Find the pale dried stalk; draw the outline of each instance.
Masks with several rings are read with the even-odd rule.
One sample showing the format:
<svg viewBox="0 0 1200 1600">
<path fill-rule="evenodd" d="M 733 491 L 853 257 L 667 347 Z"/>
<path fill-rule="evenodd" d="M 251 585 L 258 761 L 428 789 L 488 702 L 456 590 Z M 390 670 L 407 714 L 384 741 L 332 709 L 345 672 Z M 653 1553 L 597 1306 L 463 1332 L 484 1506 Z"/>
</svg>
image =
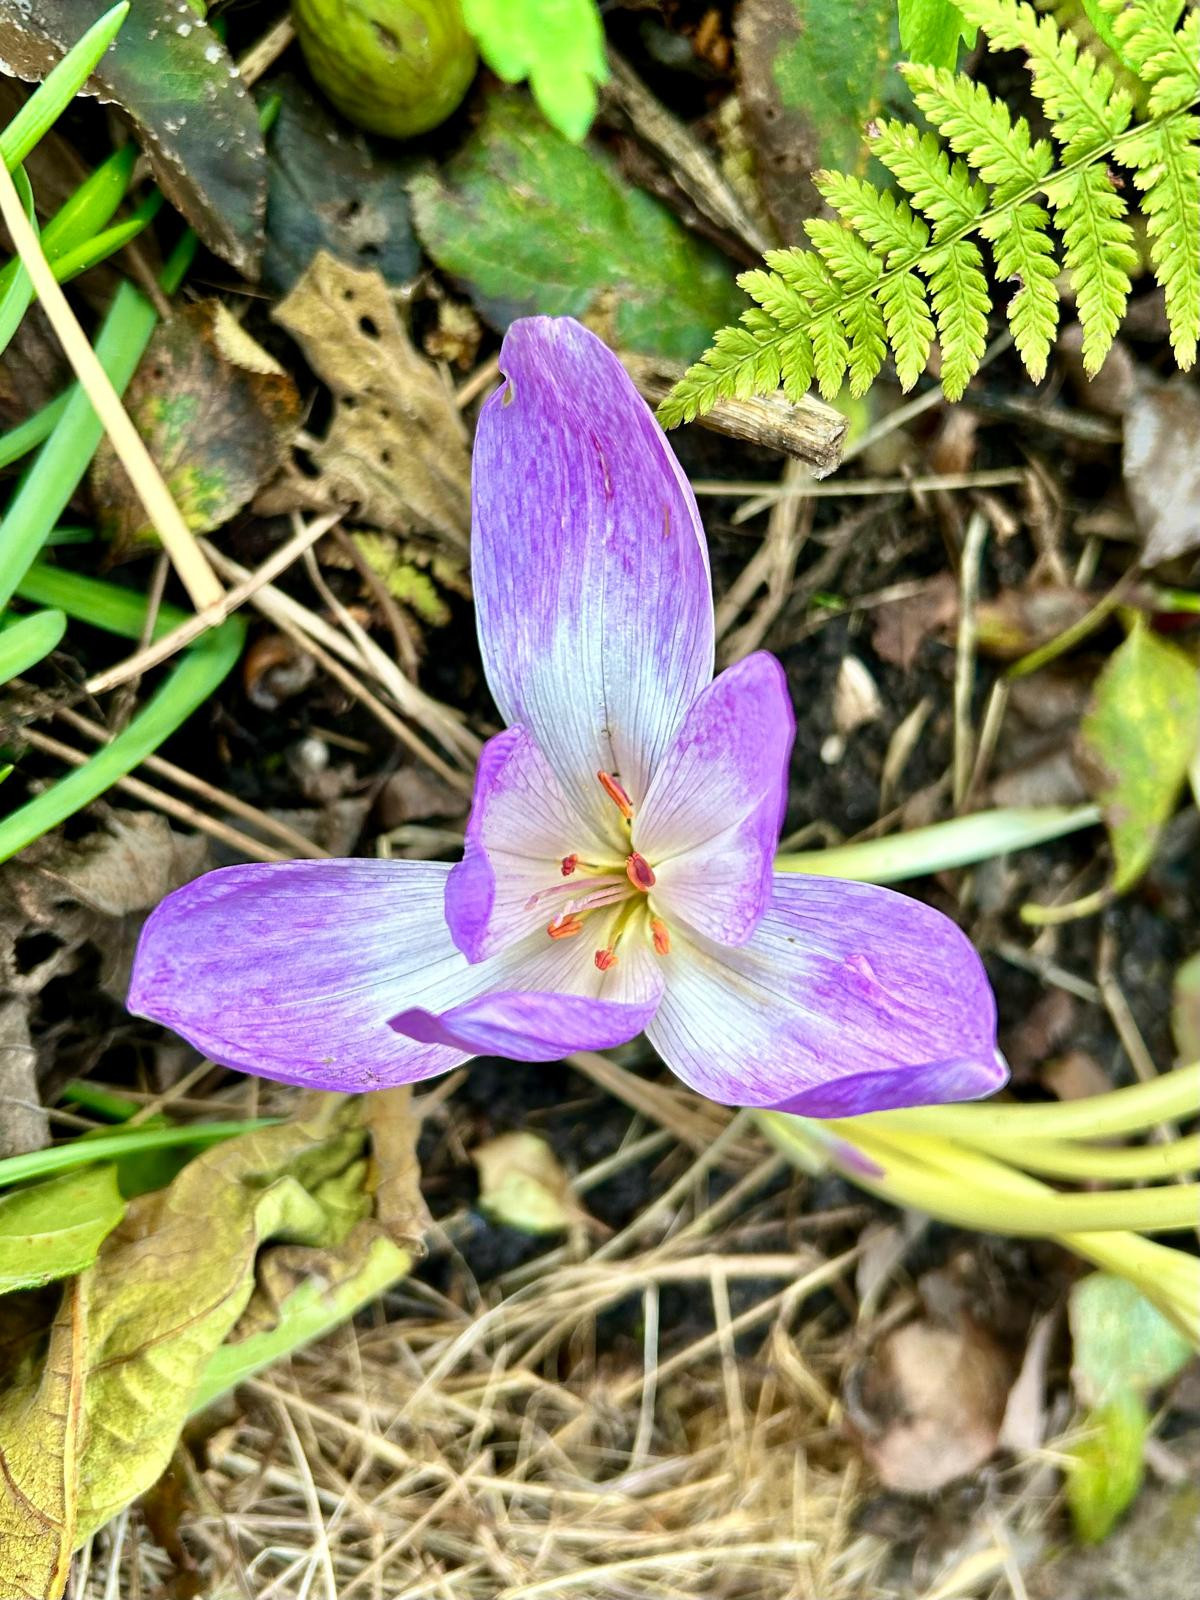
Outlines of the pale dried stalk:
<svg viewBox="0 0 1200 1600">
<path fill-rule="evenodd" d="M 186 802 L 157 789 L 129 775 L 116 779 L 113 785 L 156 809 L 225 843 L 253 860 L 261 862 L 277 862 L 289 859 L 288 854 L 270 847 L 218 819 L 212 817 Z M 21 738 L 35 748 L 77 767 L 85 764 L 90 758 L 83 752 L 35 729 L 25 728 Z"/>
<path fill-rule="evenodd" d="M 415 686 L 373 641 L 367 655 L 315 613 L 269 583 L 252 595 L 252 603 L 284 632 L 300 636 L 300 642 L 321 660 L 321 652 L 334 656 L 359 671 L 366 671 L 394 700 L 399 710 L 430 731 L 465 767 L 472 767 L 482 743 L 466 728 L 456 714 Z M 229 580 L 241 581 L 251 577 L 247 569 L 204 541 L 204 548 L 216 568 Z M 355 690 L 365 702 L 374 698 L 360 683 Z M 460 776 L 450 779 L 461 786 Z M 405 742 L 411 742 L 406 729 Z"/>
<path fill-rule="evenodd" d="M 720 400 L 696 422 L 702 427 L 791 456 L 806 463 L 816 478 L 824 478 L 840 465 L 848 423 L 845 415 L 811 395 L 794 404 L 778 393 L 753 398 Z M 624 351 L 620 357 L 640 393 L 653 405 L 665 398 L 685 371 L 681 364 Z"/>
<path fill-rule="evenodd" d="M 275 838 L 288 848 L 288 855 L 314 859 L 327 859 L 330 853 L 293 828 L 267 813 L 156 754 L 145 757 L 142 766 L 213 805 L 219 806 Z M 107 744 L 113 736 L 108 729 L 66 706 L 54 706 L 53 715 L 98 742 Z"/>
<path fill-rule="evenodd" d="M 0 212 L 44 311 L 79 382 L 97 414 L 193 604 L 200 610 L 221 603 L 223 589 L 188 527 L 146 445 L 132 423 L 113 384 L 101 364 L 48 263 L 7 167 L 0 161 Z"/>
<path fill-rule="evenodd" d="M 298 527 L 292 538 L 278 549 L 257 569 L 228 591 L 222 591 L 221 598 L 158 640 L 88 680 L 84 688 L 93 695 L 109 690 L 160 664 L 210 628 L 221 623 L 234 611 L 280 574 L 341 519 L 343 513 L 339 510 L 315 519 L 311 524 Z"/>
</svg>

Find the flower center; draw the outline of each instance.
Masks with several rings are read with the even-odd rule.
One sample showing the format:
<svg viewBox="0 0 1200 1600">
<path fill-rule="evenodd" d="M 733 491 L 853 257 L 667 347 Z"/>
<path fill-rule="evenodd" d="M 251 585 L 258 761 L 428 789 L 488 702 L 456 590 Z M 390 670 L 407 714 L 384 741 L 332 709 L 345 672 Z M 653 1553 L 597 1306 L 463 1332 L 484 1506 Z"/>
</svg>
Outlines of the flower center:
<svg viewBox="0 0 1200 1600">
<path fill-rule="evenodd" d="M 646 938 L 657 955 L 664 956 L 670 951 L 670 934 L 666 923 L 655 913 L 650 896 L 656 882 L 655 870 L 642 854 L 631 848 L 622 865 L 617 860 L 590 862 L 574 851 L 563 856 L 559 868 L 562 881 L 534 894 L 526 905 L 529 910 L 542 903 L 557 903 L 557 908 L 545 931 L 554 940 L 577 937 L 585 932 L 587 915 L 597 911 L 617 910 L 606 945 L 595 950 L 594 961 L 597 969 L 604 973 L 617 964 L 619 943 L 633 934 Z M 632 829 L 634 809 L 632 800 L 616 776 L 600 771 L 596 777 L 608 799 L 616 806 L 627 829 Z"/>
</svg>

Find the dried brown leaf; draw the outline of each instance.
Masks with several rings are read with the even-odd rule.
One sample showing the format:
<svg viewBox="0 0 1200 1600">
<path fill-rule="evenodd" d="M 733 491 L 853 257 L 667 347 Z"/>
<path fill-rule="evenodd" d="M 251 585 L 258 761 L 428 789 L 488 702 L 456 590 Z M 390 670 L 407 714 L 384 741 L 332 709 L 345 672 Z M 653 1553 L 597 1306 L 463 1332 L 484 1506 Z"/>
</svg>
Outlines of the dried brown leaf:
<svg viewBox="0 0 1200 1600">
<path fill-rule="evenodd" d="M 43 838 L 6 869 L 6 883 L 28 920 L 47 926 L 70 903 L 110 918 L 149 910 L 173 890 L 203 871 L 207 847 L 203 840 L 174 833 L 163 817 L 156 813 L 113 810 L 104 828 L 75 843 L 54 835 Z"/>
<path fill-rule="evenodd" d="M 391 293 L 378 272 L 356 270 L 322 251 L 273 314 L 299 343 L 310 365 L 333 391 L 336 407 L 327 434 L 311 451 L 333 497 L 357 506 L 364 520 L 383 530 L 433 532 L 461 550 L 469 543 L 469 458 L 464 427 L 453 398 L 437 370 L 417 352 L 400 320 Z"/>
<path fill-rule="evenodd" d="M 1142 390 L 1125 413 L 1123 469 L 1126 493 L 1144 543 L 1143 560 L 1150 567 L 1200 548 L 1200 393 L 1193 382 L 1181 377 L 1172 382 Z"/>
<path fill-rule="evenodd" d="M 300 418 L 300 398 L 291 377 L 245 331 L 221 303 L 212 301 L 181 308 L 157 329 L 126 393 L 126 404 L 191 528 L 197 532 L 211 532 L 226 523 L 285 462 Z M 118 557 L 156 538 L 140 498 L 107 440 L 99 448 L 92 468 L 91 486 L 106 534 L 114 541 Z"/>
<path fill-rule="evenodd" d="M 876 612 L 872 632 L 872 642 L 875 650 L 884 660 L 907 671 L 911 669 L 926 638 L 947 630 L 957 617 L 958 605 L 957 585 L 951 573 L 943 573 L 929 580 L 918 593 L 880 606 Z"/>
<path fill-rule="evenodd" d="M 996 1448 L 1012 1376 L 1010 1360 L 988 1333 L 964 1317 L 951 1327 L 923 1319 L 901 1326 L 877 1345 L 847 1380 L 848 1412 L 869 1463 L 887 1487 L 907 1493 L 929 1493 L 980 1468 Z"/>
</svg>

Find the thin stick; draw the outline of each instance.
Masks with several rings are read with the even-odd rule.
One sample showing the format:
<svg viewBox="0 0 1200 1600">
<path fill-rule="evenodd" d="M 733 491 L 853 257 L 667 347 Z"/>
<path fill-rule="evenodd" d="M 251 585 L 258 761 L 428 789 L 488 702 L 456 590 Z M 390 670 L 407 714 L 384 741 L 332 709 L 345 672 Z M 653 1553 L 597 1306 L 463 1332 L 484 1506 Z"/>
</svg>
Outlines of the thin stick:
<svg viewBox="0 0 1200 1600">
<path fill-rule="evenodd" d="M 278 628 L 296 642 L 316 660 L 319 665 L 364 705 L 389 732 L 435 771 L 449 784 L 462 793 L 470 793 L 473 787 L 471 779 L 451 767 L 379 699 L 349 670 L 294 621 L 286 611 L 280 611 L 271 617 Z M 255 596 L 256 603 L 261 603 L 261 596 Z"/>
<path fill-rule="evenodd" d="M 229 845 L 251 859 L 262 862 L 277 862 L 289 859 L 287 855 L 270 847 L 190 805 L 131 776 L 115 779 L 114 785 L 156 809 Z M 34 729 L 24 728 L 21 738 L 33 747 L 77 767 L 85 764 L 89 758 L 86 754 Z"/>
<path fill-rule="evenodd" d="M 953 800 L 956 810 L 961 810 L 967 791 L 973 765 L 974 743 L 971 712 L 977 630 L 976 613 L 983 547 L 988 525 L 983 513 L 976 510 L 968 523 L 960 571 L 961 590 L 954 690 Z"/>
<path fill-rule="evenodd" d="M 146 769 L 187 790 L 212 804 L 220 806 L 266 833 L 271 834 L 287 847 L 291 855 L 314 859 L 327 859 L 330 853 L 294 829 L 263 811 L 156 754 L 146 756 L 142 764 Z M 98 742 L 108 743 L 113 735 L 106 728 L 66 706 L 54 706 L 53 715 Z"/>
<path fill-rule="evenodd" d="M 339 510 L 327 514 L 302 527 L 257 569 L 228 591 L 222 591 L 218 602 L 206 607 L 154 643 L 88 680 L 85 686 L 90 695 L 102 693 L 160 664 L 210 628 L 221 623 L 235 610 L 278 576 L 297 558 L 319 540 L 344 514 Z"/>
<path fill-rule="evenodd" d="M 269 583 L 251 597 L 253 604 L 285 633 L 300 634 L 307 649 L 311 641 L 359 671 L 367 671 L 393 699 L 400 711 L 422 725 L 472 770 L 482 743 L 449 709 L 413 684 L 373 641 L 369 660 L 348 638 L 307 607 Z M 215 567 L 228 579 L 242 581 L 251 576 L 246 569 L 207 543 L 205 547 Z M 321 659 L 316 649 L 311 652 Z"/>
<path fill-rule="evenodd" d="M 284 51 L 290 46 L 296 34 L 290 15 L 285 14 L 261 37 L 241 55 L 237 63 L 242 82 L 249 87 L 265 74 Z"/>
<path fill-rule="evenodd" d="M 118 393 L 100 363 L 46 259 L 37 236 L 27 216 L 8 168 L 0 161 L 0 212 L 38 297 L 69 362 L 105 430 L 183 584 L 198 611 L 221 602 L 222 586 L 199 548 L 159 470 L 125 410 Z"/>
</svg>

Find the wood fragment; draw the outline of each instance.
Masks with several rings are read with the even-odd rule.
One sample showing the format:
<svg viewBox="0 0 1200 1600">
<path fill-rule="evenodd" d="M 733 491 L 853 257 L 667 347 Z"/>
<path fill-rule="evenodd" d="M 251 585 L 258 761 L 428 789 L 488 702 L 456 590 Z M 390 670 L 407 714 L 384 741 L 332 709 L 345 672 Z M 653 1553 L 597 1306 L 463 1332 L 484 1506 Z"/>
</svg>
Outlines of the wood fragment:
<svg viewBox="0 0 1200 1600">
<path fill-rule="evenodd" d="M 825 478 L 841 464 L 848 421 L 843 414 L 811 395 L 795 405 L 779 394 L 742 399 L 720 400 L 698 421 L 699 425 L 734 438 L 770 449 L 804 462 L 816 478 Z M 643 397 L 653 405 L 663 400 L 683 374 L 683 365 L 626 351 L 621 359 Z"/>
<path fill-rule="evenodd" d="M 629 128 L 633 135 L 657 157 L 674 182 L 705 218 L 743 247 L 747 265 L 763 255 L 774 243 L 757 223 L 709 153 L 686 126 L 659 102 L 624 59 L 610 48 L 609 54 L 610 76 L 601 93 L 604 115 Z"/>
</svg>

